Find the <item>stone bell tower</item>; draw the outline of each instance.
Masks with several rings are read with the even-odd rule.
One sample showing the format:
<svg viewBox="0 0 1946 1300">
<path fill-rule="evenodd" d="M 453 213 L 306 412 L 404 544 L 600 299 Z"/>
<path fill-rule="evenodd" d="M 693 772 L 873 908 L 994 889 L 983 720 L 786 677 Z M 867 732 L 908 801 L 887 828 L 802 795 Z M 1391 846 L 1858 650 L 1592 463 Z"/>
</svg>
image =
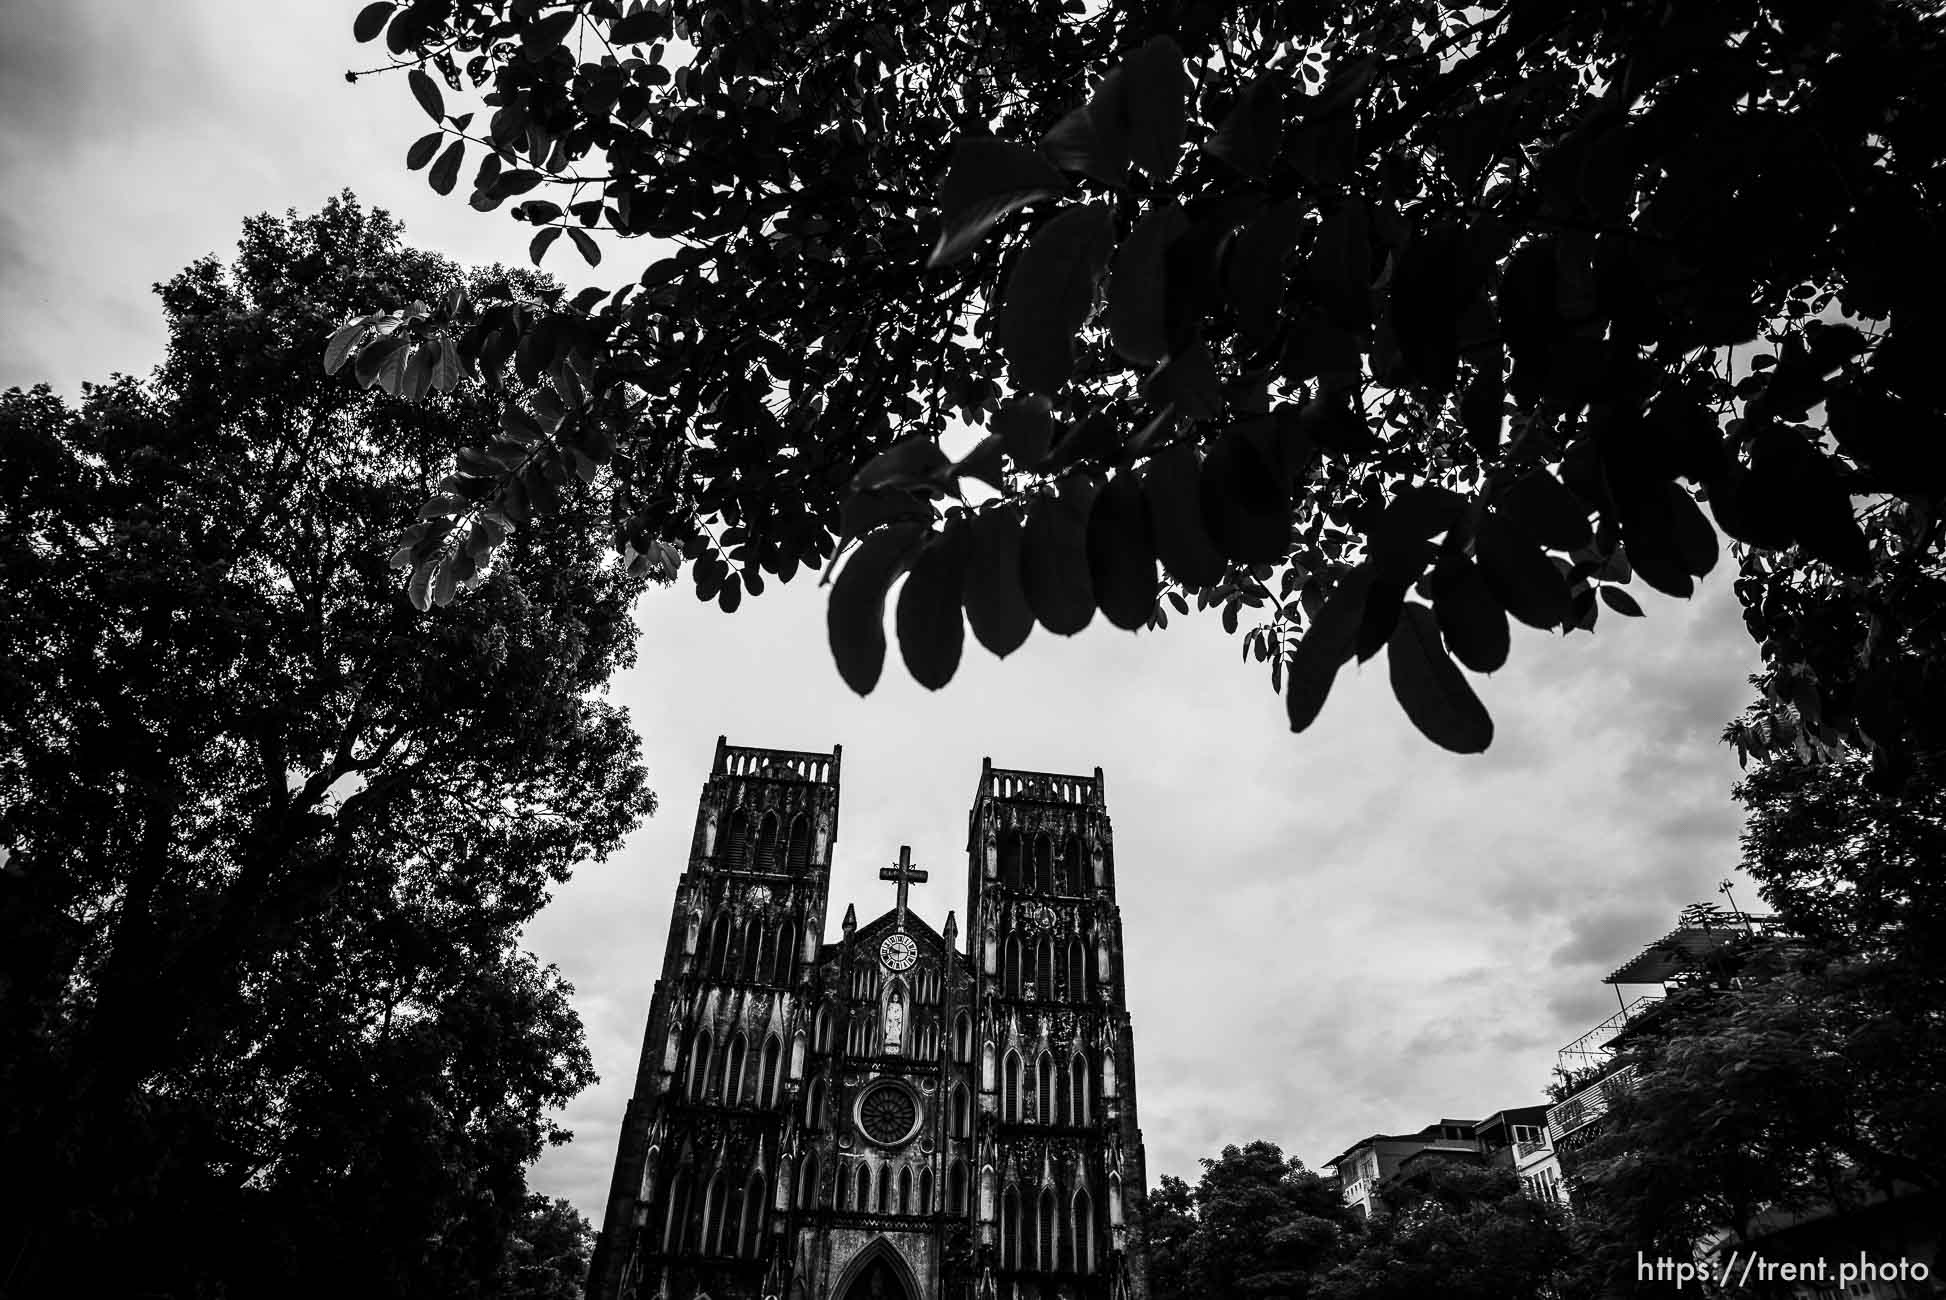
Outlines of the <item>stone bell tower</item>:
<svg viewBox="0 0 1946 1300">
<path fill-rule="evenodd" d="M 893 905 L 862 924 L 847 906 L 837 942 L 823 943 L 841 755 L 730 747 L 720 739 L 676 901 L 587 1292 L 599 1300 L 1148 1300 L 1145 1254 L 1135 1215 L 1146 1186 L 1103 779 L 984 768 L 969 819 L 966 950 L 952 912 L 937 931 L 914 910 L 911 892 L 933 874 L 904 847 L 877 874 L 893 886 Z"/>
</svg>

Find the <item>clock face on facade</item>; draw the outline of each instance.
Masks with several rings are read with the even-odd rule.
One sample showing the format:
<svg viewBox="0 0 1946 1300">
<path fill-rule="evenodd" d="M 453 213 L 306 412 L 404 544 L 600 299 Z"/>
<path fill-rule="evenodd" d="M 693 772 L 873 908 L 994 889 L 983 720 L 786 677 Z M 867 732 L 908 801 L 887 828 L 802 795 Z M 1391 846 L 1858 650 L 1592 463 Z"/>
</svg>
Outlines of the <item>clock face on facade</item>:
<svg viewBox="0 0 1946 1300">
<path fill-rule="evenodd" d="M 915 942 L 908 934 L 896 932 L 886 938 L 880 948 L 881 960 L 887 968 L 895 972 L 905 972 L 915 964 L 917 954 Z"/>
<path fill-rule="evenodd" d="M 859 1104 L 859 1126 L 868 1140 L 881 1145 L 896 1145 L 909 1139 L 917 1126 L 918 1114 L 916 1102 L 909 1090 L 896 1084 L 882 1083 L 865 1092 Z"/>
</svg>

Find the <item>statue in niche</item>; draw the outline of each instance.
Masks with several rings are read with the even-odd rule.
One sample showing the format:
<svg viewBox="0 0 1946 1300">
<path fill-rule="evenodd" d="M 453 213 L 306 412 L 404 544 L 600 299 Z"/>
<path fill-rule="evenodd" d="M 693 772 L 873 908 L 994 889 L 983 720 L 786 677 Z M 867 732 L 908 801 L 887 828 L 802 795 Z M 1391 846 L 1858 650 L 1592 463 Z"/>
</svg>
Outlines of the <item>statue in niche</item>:
<svg viewBox="0 0 1946 1300">
<path fill-rule="evenodd" d="M 813 853 L 813 861 L 819 864 L 829 864 L 827 855 L 831 831 L 830 811 L 821 808 L 817 813 Z"/>
<path fill-rule="evenodd" d="M 697 950 L 701 920 L 700 913 L 693 912 L 689 914 L 686 927 L 683 951 L 685 955 L 694 955 Z"/>
<path fill-rule="evenodd" d="M 1099 841 L 1094 841 L 1090 847 L 1091 861 L 1094 885 L 1097 889 L 1105 887 L 1105 854 L 1103 846 Z"/>
<path fill-rule="evenodd" d="M 903 1053 L 905 1022 L 905 1004 L 902 990 L 894 989 L 889 995 L 885 1010 L 884 1040 L 886 1053 L 891 1056 Z"/>
<path fill-rule="evenodd" d="M 718 819 L 718 810 L 713 806 L 706 808 L 704 826 L 703 847 L 702 854 L 707 859 L 713 855 Z"/>
</svg>

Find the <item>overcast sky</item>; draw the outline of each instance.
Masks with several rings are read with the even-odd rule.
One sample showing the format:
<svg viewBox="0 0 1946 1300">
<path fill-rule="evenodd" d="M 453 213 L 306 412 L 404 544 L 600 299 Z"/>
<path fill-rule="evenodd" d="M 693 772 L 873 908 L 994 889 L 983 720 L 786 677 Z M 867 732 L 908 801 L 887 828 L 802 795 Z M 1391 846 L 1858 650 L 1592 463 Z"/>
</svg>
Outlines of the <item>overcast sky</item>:
<svg viewBox="0 0 1946 1300">
<path fill-rule="evenodd" d="M 968 662 L 945 692 L 926 694 L 893 662 L 878 693 L 860 701 L 841 684 L 824 645 L 822 592 L 803 580 L 726 616 L 678 588 L 643 601 L 639 665 L 613 686 L 639 729 L 663 810 L 608 862 L 585 866 L 530 929 L 530 946 L 568 974 L 602 1080 L 567 1111 L 577 1141 L 546 1156 L 531 1181 L 600 1220 L 618 1126 L 702 782 L 719 732 L 740 744 L 846 752 L 831 927 L 852 899 L 867 920 L 892 902 L 876 873 L 905 842 L 934 874 L 912 903 L 935 927 L 964 902 L 964 824 L 984 755 L 1000 766 L 1083 773 L 1104 767 L 1115 837 L 1149 1172 L 1195 1176 L 1197 1157 L 1265 1137 L 1316 1166 L 1362 1135 L 1539 1102 L 1556 1050 L 1615 1006 L 1600 977 L 1670 926 L 1680 905 L 1714 896 L 1737 856 L 1736 762 L 1716 736 L 1745 701 L 1755 660 L 1721 571 L 1688 603 L 1642 593 L 1650 616 L 1564 639 L 1517 628 L 1510 666 L 1478 685 L 1498 724 L 1490 753 L 1461 759 L 1424 742 L 1393 703 L 1381 660 L 1344 676 L 1318 725 L 1294 738 L 1263 674 L 1209 618 L 1138 637 L 1097 625 L 1067 641 L 1040 631 L 1003 665 L 969 642 Z M 347 86 L 342 72 L 374 57 L 348 36 L 356 4 L 11 2 L 0 67 L 0 387 L 46 380 L 68 393 L 115 370 L 146 374 L 164 337 L 151 286 L 205 253 L 231 254 L 247 214 L 315 208 L 344 187 L 404 218 L 408 240 L 470 263 L 524 258 L 522 226 L 434 195 L 401 159 L 426 122 L 397 78 Z M 627 280 L 642 250 L 610 249 L 603 284 Z"/>
</svg>

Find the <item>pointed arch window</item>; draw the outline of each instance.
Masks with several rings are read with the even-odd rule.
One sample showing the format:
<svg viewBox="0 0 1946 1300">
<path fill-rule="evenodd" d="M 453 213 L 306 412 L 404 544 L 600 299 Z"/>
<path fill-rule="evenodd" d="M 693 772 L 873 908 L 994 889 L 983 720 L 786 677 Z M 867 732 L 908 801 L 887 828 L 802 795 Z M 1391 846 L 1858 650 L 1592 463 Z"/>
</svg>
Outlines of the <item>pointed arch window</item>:
<svg viewBox="0 0 1946 1300">
<path fill-rule="evenodd" d="M 781 845 L 781 830 L 778 814 L 773 810 L 765 813 L 759 828 L 756 842 L 754 868 L 757 872 L 774 873 L 778 871 Z"/>
<path fill-rule="evenodd" d="M 1055 1122 L 1054 1087 L 1055 1068 L 1051 1054 L 1043 1050 L 1037 1059 L 1036 1070 L 1036 1121 L 1050 1125 Z"/>
<path fill-rule="evenodd" d="M 965 1161 L 961 1159 L 955 1159 L 950 1167 L 948 1183 L 948 1211 L 955 1214 L 964 1214 L 967 1210 L 967 1187 L 968 1173 Z"/>
<path fill-rule="evenodd" d="M 1079 1273 L 1088 1274 L 1094 1273 L 1094 1232 L 1092 1203 L 1086 1188 L 1081 1188 L 1075 1193 L 1073 1204 L 1073 1217 L 1074 1266 Z"/>
<path fill-rule="evenodd" d="M 800 1209 L 808 1210 L 816 1208 L 819 1185 L 819 1161 L 817 1152 L 813 1151 L 806 1154 L 800 1163 L 799 1169 L 797 1203 Z"/>
<path fill-rule="evenodd" d="M 712 1053 L 712 1041 L 708 1029 L 699 1029 L 692 1041 L 686 1083 L 687 1096 L 691 1101 L 701 1100 L 708 1088 Z"/>
<path fill-rule="evenodd" d="M 1021 1231 L 1019 1197 L 1015 1188 L 1009 1185 L 1002 1198 L 1000 1232 L 1002 1248 L 1002 1268 L 1009 1270 L 1018 1270 L 1021 1266 Z"/>
<path fill-rule="evenodd" d="M 717 979 L 723 978 L 728 968 L 731 946 L 731 920 L 728 912 L 720 912 L 711 923 L 709 944 L 704 967 L 709 977 Z"/>
<path fill-rule="evenodd" d="M 877 1213 L 894 1213 L 896 1204 L 893 1200 L 893 1186 L 891 1165 L 881 1166 L 878 1180 Z"/>
<path fill-rule="evenodd" d="M 1084 1002 L 1088 1000 L 1088 991 L 1086 971 L 1086 946 L 1079 938 L 1071 939 L 1068 945 L 1067 976 L 1067 999 L 1071 1002 Z"/>
<path fill-rule="evenodd" d="M 853 1171 L 841 1162 L 837 1172 L 834 1202 L 834 1207 L 842 1210 L 850 1203 L 849 1198 L 852 1186 Z"/>
<path fill-rule="evenodd" d="M 1043 1189 L 1039 1199 L 1034 1267 L 1042 1271 L 1053 1271 L 1057 1266 L 1057 1216 L 1056 1199 L 1052 1189 Z"/>
<path fill-rule="evenodd" d="M 913 1187 L 910 1167 L 902 1167 L 898 1182 L 897 1214 L 908 1215 L 913 1213 Z"/>
<path fill-rule="evenodd" d="M 754 1258 L 758 1253 L 764 1219 L 766 1182 L 762 1173 L 753 1171 L 746 1186 L 738 1229 L 736 1255 L 740 1258 Z"/>
<path fill-rule="evenodd" d="M 815 1046 L 818 1053 L 828 1053 L 832 1050 L 833 1018 L 832 1009 L 828 1004 L 819 1008 L 815 1023 Z"/>
<path fill-rule="evenodd" d="M 661 1245 L 662 1253 L 673 1254 L 681 1250 L 690 1200 L 691 1179 L 688 1170 L 678 1169 L 671 1181 L 667 1201 Z"/>
<path fill-rule="evenodd" d="M 787 986 L 791 984 L 794 971 L 795 945 L 796 932 L 793 923 L 786 921 L 779 926 L 773 950 L 769 981 L 774 984 Z"/>
<path fill-rule="evenodd" d="M 761 958 L 763 951 L 763 927 L 760 919 L 753 917 L 745 924 L 743 935 L 743 947 L 739 964 L 739 978 L 748 981 L 754 981 L 759 978 Z"/>
<path fill-rule="evenodd" d="M 1026 846 L 1021 833 L 1016 830 L 1010 830 L 1003 835 L 1001 851 L 1003 884 L 1011 889 L 1019 890 L 1026 888 Z"/>
<path fill-rule="evenodd" d="M 730 816 L 721 863 L 728 869 L 743 869 L 747 864 L 749 851 L 750 829 L 750 816 L 739 807 Z"/>
<path fill-rule="evenodd" d="M 1003 1068 L 1004 1082 L 1004 1118 L 1009 1122 L 1018 1123 L 1021 1119 L 1022 1060 L 1018 1052 L 1010 1049 L 1006 1056 Z"/>
<path fill-rule="evenodd" d="M 1043 833 L 1034 838 L 1034 888 L 1040 892 L 1053 892 L 1054 850 L 1051 838 Z"/>
<path fill-rule="evenodd" d="M 971 1109 L 970 1096 L 965 1086 L 957 1083 L 953 1086 L 951 1101 L 951 1136 L 964 1138 L 971 1136 Z"/>
<path fill-rule="evenodd" d="M 1010 934 L 1005 942 L 1004 961 L 1003 996 L 1018 997 L 1021 993 L 1021 950 L 1018 937 Z"/>
<path fill-rule="evenodd" d="M 812 842 L 812 825 L 809 815 L 799 813 L 791 822 L 786 856 L 788 870 L 793 874 L 802 874 L 808 869 Z"/>
<path fill-rule="evenodd" d="M 719 1171 L 710 1180 L 706 1193 L 697 1250 L 702 1254 L 713 1254 L 719 1251 L 723 1228 L 725 1191 L 723 1174 Z"/>
<path fill-rule="evenodd" d="M 737 1105 L 744 1101 L 747 1047 L 744 1035 L 739 1032 L 732 1037 L 726 1052 L 724 1077 L 721 1093 L 721 1099 L 724 1105 Z"/>
<path fill-rule="evenodd" d="M 955 1057 L 959 1062 L 970 1064 L 973 1059 L 972 1021 L 970 1015 L 962 1010 L 955 1016 Z"/>
<path fill-rule="evenodd" d="M 823 1129 L 824 1081 L 822 1077 L 813 1077 L 805 1092 L 804 1115 L 805 1128 L 814 1131 Z"/>
<path fill-rule="evenodd" d="M 855 1182 L 856 1198 L 856 1210 L 860 1212 L 870 1211 L 871 1172 L 868 1166 L 860 1165 Z"/>
<path fill-rule="evenodd" d="M 759 1105 L 767 1108 L 776 1105 L 782 1055 L 782 1042 L 775 1034 L 766 1038 L 761 1060 L 760 1087 L 756 1100 Z"/>
<path fill-rule="evenodd" d="M 1091 1122 L 1091 1104 L 1089 1073 L 1085 1055 L 1078 1050 L 1070 1060 L 1069 1104 L 1071 1108 L 1072 1122 L 1084 1125 Z"/>
<path fill-rule="evenodd" d="M 919 1182 L 919 1197 L 917 1211 L 920 1215 L 931 1215 L 933 1208 L 933 1179 L 930 1169 L 924 1169 L 921 1174 Z"/>
<path fill-rule="evenodd" d="M 1050 1000 L 1056 996 L 1056 949 L 1054 937 L 1044 934 L 1037 943 L 1035 979 L 1037 995 Z"/>
<path fill-rule="evenodd" d="M 1058 879 L 1058 891 L 1067 894 L 1084 894 L 1088 892 L 1083 864 L 1084 860 L 1081 841 L 1078 835 L 1070 834 L 1064 843 Z"/>
</svg>

